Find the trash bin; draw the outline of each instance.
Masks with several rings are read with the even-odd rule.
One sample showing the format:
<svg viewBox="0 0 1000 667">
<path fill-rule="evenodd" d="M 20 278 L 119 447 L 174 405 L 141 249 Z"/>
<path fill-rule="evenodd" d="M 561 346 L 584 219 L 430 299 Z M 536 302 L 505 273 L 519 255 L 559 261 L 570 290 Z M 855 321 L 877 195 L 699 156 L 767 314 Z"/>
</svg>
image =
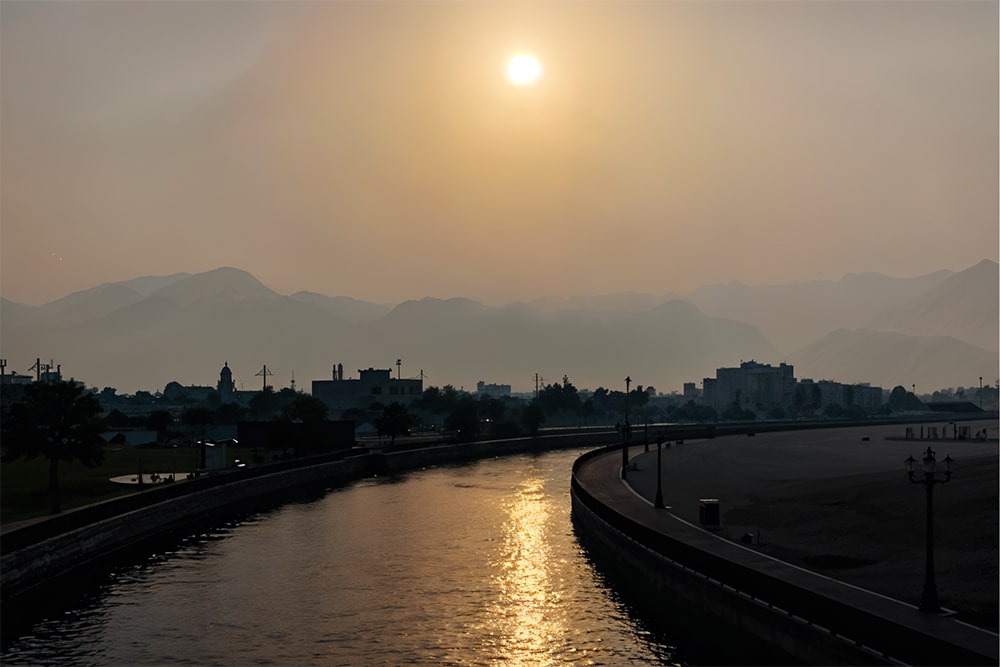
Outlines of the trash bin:
<svg viewBox="0 0 1000 667">
<path fill-rule="evenodd" d="M 715 498 L 701 498 L 700 503 L 699 517 L 701 525 L 712 526 L 719 526 L 720 520 L 719 500 Z"/>
</svg>

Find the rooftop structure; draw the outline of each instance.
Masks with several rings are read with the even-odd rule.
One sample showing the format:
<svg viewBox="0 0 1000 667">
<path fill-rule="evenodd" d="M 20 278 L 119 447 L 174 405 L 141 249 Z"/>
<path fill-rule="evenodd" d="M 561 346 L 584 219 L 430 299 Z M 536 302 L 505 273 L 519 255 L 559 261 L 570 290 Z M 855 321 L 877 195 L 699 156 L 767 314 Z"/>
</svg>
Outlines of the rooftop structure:
<svg viewBox="0 0 1000 667">
<path fill-rule="evenodd" d="M 352 408 L 366 408 L 376 402 L 386 405 L 395 402 L 405 405 L 421 397 L 423 393 L 423 380 L 419 378 L 413 379 L 392 378 L 392 370 L 369 368 L 365 370 L 359 369 L 359 379 L 343 379 L 343 364 L 338 364 L 333 370 L 333 380 L 312 380 L 312 395 L 323 401 L 332 412 L 340 412 Z"/>
</svg>

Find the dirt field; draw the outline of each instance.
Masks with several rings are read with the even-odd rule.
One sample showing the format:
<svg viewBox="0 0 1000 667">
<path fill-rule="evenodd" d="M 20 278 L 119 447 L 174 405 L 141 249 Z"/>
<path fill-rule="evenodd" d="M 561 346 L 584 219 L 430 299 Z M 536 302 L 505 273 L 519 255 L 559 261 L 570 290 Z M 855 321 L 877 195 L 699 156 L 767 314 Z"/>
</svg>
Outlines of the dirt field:
<svg viewBox="0 0 1000 667">
<path fill-rule="evenodd" d="M 904 436 L 904 426 L 839 429 L 736 436 L 674 444 L 663 451 L 662 477 L 665 503 L 680 517 L 697 524 L 702 497 L 719 499 L 723 534 L 735 540 L 752 533 L 755 548 L 787 561 L 864 588 L 915 604 L 919 602 L 924 579 L 926 486 L 909 483 L 902 464 L 909 454 L 919 460 L 929 444 L 941 462 L 948 454 L 955 460 L 951 482 L 934 486 L 935 572 L 942 605 L 960 612 L 960 618 L 995 631 L 998 624 L 998 535 L 1000 531 L 997 421 L 972 423 L 972 432 L 988 427 L 989 441 L 947 440 L 895 440 Z M 655 444 L 647 454 L 639 445 L 631 449 L 638 471 L 628 473 L 630 483 L 645 496 L 652 499 L 656 486 Z"/>
</svg>

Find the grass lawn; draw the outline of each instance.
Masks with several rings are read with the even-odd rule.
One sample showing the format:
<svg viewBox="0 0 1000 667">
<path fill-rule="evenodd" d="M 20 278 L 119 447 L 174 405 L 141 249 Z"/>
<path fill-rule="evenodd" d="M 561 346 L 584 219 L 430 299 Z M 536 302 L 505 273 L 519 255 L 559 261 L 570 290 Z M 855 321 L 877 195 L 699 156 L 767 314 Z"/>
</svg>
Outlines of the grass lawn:
<svg viewBox="0 0 1000 667">
<path fill-rule="evenodd" d="M 59 492 L 58 503 L 62 511 L 139 491 L 137 486 L 112 483 L 109 478 L 124 475 L 135 475 L 140 467 L 145 475 L 154 472 L 167 475 L 171 472 L 186 473 L 194 470 L 198 465 L 199 449 L 192 447 L 133 447 L 125 445 L 107 445 L 104 462 L 96 468 L 88 468 L 77 462 L 59 462 L 58 473 Z M 31 460 L 0 464 L 0 524 L 45 516 L 51 513 L 55 498 L 48 493 L 48 460 L 40 457 Z M 231 447 L 227 452 L 229 460 L 249 458 L 248 453 Z"/>
</svg>

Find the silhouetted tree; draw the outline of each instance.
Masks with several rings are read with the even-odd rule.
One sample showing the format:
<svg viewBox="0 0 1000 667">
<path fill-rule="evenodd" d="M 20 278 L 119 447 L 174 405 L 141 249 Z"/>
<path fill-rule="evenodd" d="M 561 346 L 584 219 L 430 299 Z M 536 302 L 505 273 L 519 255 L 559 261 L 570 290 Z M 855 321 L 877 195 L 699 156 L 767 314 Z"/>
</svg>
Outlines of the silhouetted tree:
<svg viewBox="0 0 1000 667">
<path fill-rule="evenodd" d="M 420 399 L 414 402 L 412 407 L 424 410 L 431 413 L 442 414 L 446 414 L 456 409 L 459 403 L 459 392 L 451 385 L 446 385 L 441 389 L 432 386 L 426 389 Z"/>
<path fill-rule="evenodd" d="M 235 403 L 227 403 L 219 406 L 214 412 L 213 423 L 223 425 L 230 425 L 237 424 L 239 420 L 245 416 L 246 409 Z"/>
<path fill-rule="evenodd" d="M 289 420 L 296 420 L 306 423 L 312 423 L 321 422 L 327 418 L 328 409 L 325 403 L 321 400 L 315 397 L 308 395 L 302 394 L 296 396 L 292 401 L 283 408 L 282 415 Z"/>
<path fill-rule="evenodd" d="M 406 407 L 397 402 L 392 402 L 384 408 L 381 416 L 378 421 L 378 429 L 380 435 L 389 435 L 391 444 L 393 444 L 397 435 L 406 435 L 411 427 L 413 420 Z"/>
<path fill-rule="evenodd" d="M 189 436 L 192 440 L 204 435 L 205 429 L 208 425 L 212 423 L 213 414 L 210 410 L 200 407 L 189 407 L 182 412 L 180 418 L 182 423 L 188 427 L 188 432 Z"/>
<path fill-rule="evenodd" d="M 582 404 L 576 387 L 569 381 L 568 376 L 564 376 L 562 385 L 554 383 L 541 388 L 535 401 L 547 417 L 554 417 L 562 412 L 575 417 L 579 416 Z"/>
<path fill-rule="evenodd" d="M 689 401 L 674 411 L 674 418 L 680 421 L 706 422 L 718 420 L 718 416 L 714 408 L 710 406 L 696 404 L 693 400 Z"/>
<path fill-rule="evenodd" d="M 148 391 L 139 390 L 135 392 L 129 402 L 136 405 L 148 405 L 155 402 L 155 398 L 153 394 Z"/>
<path fill-rule="evenodd" d="M 492 422 L 498 422 L 504 419 L 506 412 L 506 404 L 504 400 L 486 395 L 482 395 L 479 399 L 479 412 L 480 418 Z"/>
<path fill-rule="evenodd" d="M 165 434 L 173 422 L 173 418 L 171 414 L 165 410 L 158 410 L 149 414 L 146 419 L 145 424 L 148 429 L 156 431 L 158 435 Z"/>
<path fill-rule="evenodd" d="M 893 412 L 926 410 L 926 406 L 911 392 L 907 391 L 903 386 L 895 386 L 891 392 L 888 402 L 888 408 Z"/>
<path fill-rule="evenodd" d="M 104 428 L 99 401 L 81 385 L 73 382 L 50 383 L 35 383 L 27 386 L 20 401 L 12 405 L 3 425 L 3 462 L 9 462 L 43 456 L 49 459 L 49 477 L 48 490 L 52 493 L 58 492 L 58 461 L 77 461 L 90 468 L 101 464 L 104 455 L 102 433 Z"/>
<path fill-rule="evenodd" d="M 267 387 L 253 396 L 250 400 L 249 405 L 250 412 L 253 417 L 259 419 L 268 419 L 274 416 L 278 408 L 278 399 L 271 387 Z"/>
<path fill-rule="evenodd" d="M 537 402 L 533 401 L 524 408 L 522 415 L 522 424 L 527 433 L 533 436 L 537 434 L 545 420 L 545 413 Z"/>
<path fill-rule="evenodd" d="M 444 426 L 446 430 L 454 431 L 460 440 L 471 440 L 478 435 L 480 426 L 478 410 L 478 402 L 469 395 L 459 400 L 455 408 L 445 417 Z"/>
<path fill-rule="evenodd" d="M 737 392 L 737 397 L 720 415 L 723 420 L 734 421 L 747 421 L 756 419 L 756 414 L 752 411 L 748 409 L 744 409 L 740 406 L 739 395 L 740 392 Z"/>
</svg>

